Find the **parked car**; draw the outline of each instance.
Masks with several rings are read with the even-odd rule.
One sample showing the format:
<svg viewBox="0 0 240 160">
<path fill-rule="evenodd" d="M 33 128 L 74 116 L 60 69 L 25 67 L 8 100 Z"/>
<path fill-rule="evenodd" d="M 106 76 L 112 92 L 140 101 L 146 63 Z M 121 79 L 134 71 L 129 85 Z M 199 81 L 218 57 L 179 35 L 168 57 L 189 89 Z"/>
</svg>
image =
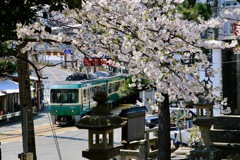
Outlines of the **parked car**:
<svg viewBox="0 0 240 160">
<path fill-rule="evenodd" d="M 145 125 L 150 128 L 158 127 L 159 123 L 158 116 L 146 116 L 145 119 Z"/>
<path fill-rule="evenodd" d="M 158 116 L 152 115 L 154 116 L 146 116 L 145 119 L 145 123 L 146 127 L 151 128 L 158 127 L 159 123 L 159 121 Z M 170 129 L 171 130 L 176 130 L 176 126 L 173 124 L 171 124 Z"/>
</svg>

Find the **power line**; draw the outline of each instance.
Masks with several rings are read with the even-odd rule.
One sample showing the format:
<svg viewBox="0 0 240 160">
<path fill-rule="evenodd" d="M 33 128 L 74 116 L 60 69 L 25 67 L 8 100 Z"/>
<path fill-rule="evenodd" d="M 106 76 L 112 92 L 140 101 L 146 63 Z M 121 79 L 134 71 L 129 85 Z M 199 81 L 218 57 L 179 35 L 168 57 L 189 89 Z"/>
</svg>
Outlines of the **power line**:
<svg viewBox="0 0 240 160">
<path fill-rule="evenodd" d="M 230 61 L 220 62 L 223 64 L 231 63 L 235 63 L 240 62 L 240 60 L 233 60 L 235 61 Z M 221 64 L 219 63 L 210 63 L 213 64 Z"/>
</svg>

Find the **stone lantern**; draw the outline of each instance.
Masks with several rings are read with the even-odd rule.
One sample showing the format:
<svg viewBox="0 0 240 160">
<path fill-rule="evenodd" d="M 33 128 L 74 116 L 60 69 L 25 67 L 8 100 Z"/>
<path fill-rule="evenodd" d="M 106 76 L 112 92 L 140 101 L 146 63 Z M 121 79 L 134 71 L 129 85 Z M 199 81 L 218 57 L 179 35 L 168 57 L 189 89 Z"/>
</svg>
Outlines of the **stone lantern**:
<svg viewBox="0 0 240 160">
<path fill-rule="evenodd" d="M 91 115 L 88 115 L 82 118 L 76 125 L 77 128 L 82 129 L 88 129 L 89 149 L 85 151 L 82 151 L 82 156 L 91 160 L 108 160 L 120 154 L 120 149 L 118 148 L 114 148 L 114 129 L 122 127 L 125 123 L 121 118 L 117 116 L 110 113 L 110 109 L 106 104 L 107 99 L 107 95 L 106 92 L 101 91 L 97 91 L 94 96 L 93 99 L 94 100 L 98 103 L 96 107 L 94 107 Z"/>
<path fill-rule="evenodd" d="M 201 141 L 203 144 L 203 146 L 194 150 L 193 150 L 190 152 L 191 156 L 191 158 L 198 160 L 220 160 L 221 154 L 220 150 L 215 148 L 211 139 L 210 134 L 210 130 L 213 124 L 215 124 L 217 121 L 215 117 L 213 115 L 213 104 L 208 104 L 204 103 L 206 104 L 196 104 L 196 108 L 197 118 L 192 123 L 196 125 L 200 127 L 199 128 L 201 133 Z"/>
<path fill-rule="evenodd" d="M 213 105 L 209 104 L 203 104 L 205 105 L 197 104 L 196 107 L 196 111 L 197 117 L 195 121 L 192 122 L 199 127 L 201 134 L 202 140 L 206 149 L 211 148 L 213 147 L 213 143 L 210 137 L 210 130 L 212 125 L 216 123 L 216 119 L 217 118 L 213 117 Z"/>
</svg>

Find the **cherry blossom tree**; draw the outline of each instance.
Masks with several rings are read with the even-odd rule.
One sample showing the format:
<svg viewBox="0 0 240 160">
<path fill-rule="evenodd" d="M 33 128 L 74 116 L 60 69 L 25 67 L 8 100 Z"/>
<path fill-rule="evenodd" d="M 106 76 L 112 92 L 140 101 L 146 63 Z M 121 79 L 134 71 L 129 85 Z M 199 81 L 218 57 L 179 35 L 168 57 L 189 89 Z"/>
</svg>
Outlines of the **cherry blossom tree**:
<svg viewBox="0 0 240 160">
<path fill-rule="evenodd" d="M 217 90 L 210 85 L 200 82 L 198 72 L 199 68 L 203 68 L 209 76 L 214 76 L 215 71 L 208 69 L 210 64 L 205 54 L 203 53 L 202 48 L 210 49 L 214 47 L 223 48 L 229 48 L 237 45 L 237 41 L 233 41 L 229 44 L 224 42 L 220 43 L 216 43 L 202 38 L 201 33 L 210 28 L 217 28 L 225 22 L 221 19 L 217 18 L 206 21 L 199 17 L 197 22 L 182 19 L 182 15 L 178 12 L 176 6 L 183 2 L 180 0 L 92 0 L 86 2 L 81 9 L 70 10 L 66 5 L 65 10 L 60 14 L 64 15 L 61 20 L 65 19 L 70 20 L 68 25 L 80 24 L 82 26 L 72 29 L 75 35 L 70 35 L 65 32 L 61 32 L 57 35 L 52 35 L 44 31 L 44 25 L 38 22 L 30 26 L 19 24 L 17 32 L 20 39 L 26 39 L 34 36 L 40 44 L 45 41 L 70 44 L 77 48 L 79 54 L 90 56 L 90 51 L 94 50 L 99 56 L 104 55 L 110 55 L 117 62 L 115 66 L 120 68 L 127 69 L 132 78 L 133 83 L 129 86 L 140 89 L 143 87 L 142 78 L 149 80 L 149 86 L 156 87 L 156 92 L 155 97 L 159 106 L 159 121 L 160 121 L 158 133 L 158 160 L 165 160 L 170 159 L 171 150 L 170 149 L 170 123 L 169 102 L 178 100 L 180 107 L 184 107 L 188 102 L 197 103 L 199 102 L 198 94 L 202 94 L 209 101 L 217 103 L 220 98 L 213 93 Z M 193 57 L 194 62 L 188 65 L 182 63 L 181 59 L 189 60 L 189 57 Z M 31 42 L 22 49 L 23 52 L 31 48 Z M 34 32 L 39 29 L 41 32 Z"/>
</svg>

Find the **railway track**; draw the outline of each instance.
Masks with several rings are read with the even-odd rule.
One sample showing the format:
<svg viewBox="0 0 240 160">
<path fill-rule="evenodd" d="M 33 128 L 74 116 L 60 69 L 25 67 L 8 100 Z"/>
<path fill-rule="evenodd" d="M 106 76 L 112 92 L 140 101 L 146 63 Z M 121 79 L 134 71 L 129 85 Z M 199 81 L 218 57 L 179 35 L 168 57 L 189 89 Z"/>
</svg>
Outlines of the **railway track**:
<svg viewBox="0 0 240 160">
<path fill-rule="evenodd" d="M 55 135 L 52 133 L 59 134 L 61 134 L 70 131 L 79 130 L 74 126 L 67 126 L 65 127 L 53 125 L 55 126 L 51 127 L 50 125 L 51 124 L 46 124 L 39 126 L 35 126 L 35 137 L 39 137 L 44 136 Z M 12 131 L 1 133 L 0 134 L 0 141 L 2 144 L 17 141 L 21 141 L 22 139 L 22 130 L 20 129 Z"/>
</svg>

